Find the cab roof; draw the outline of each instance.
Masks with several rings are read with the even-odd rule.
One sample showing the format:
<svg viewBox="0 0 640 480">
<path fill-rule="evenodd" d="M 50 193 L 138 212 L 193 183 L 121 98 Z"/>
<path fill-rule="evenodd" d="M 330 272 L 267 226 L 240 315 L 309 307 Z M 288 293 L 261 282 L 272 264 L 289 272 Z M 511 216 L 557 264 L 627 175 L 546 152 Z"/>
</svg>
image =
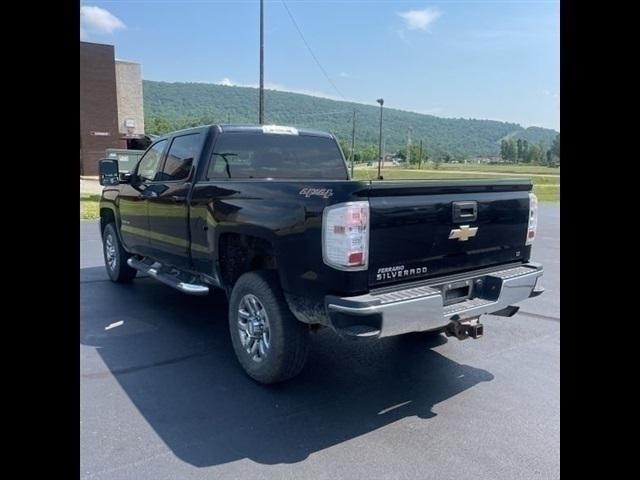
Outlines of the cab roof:
<svg viewBox="0 0 640 480">
<path fill-rule="evenodd" d="M 277 134 L 288 134 L 319 137 L 330 138 L 334 138 L 331 133 L 318 130 L 277 125 L 241 124 L 214 124 L 212 125 L 206 125 L 184 129 L 167 133 L 167 134 L 154 138 L 155 141 L 173 136 L 191 133 L 202 132 L 211 129 L 215 129 L 219 133 L 254 133 Z"/>
<path fill-rule="evenodd" d="M 218 126 L 220 133 L 242 133 L 246 132 L 255 133 L 286 133 L 288 132 L 299 135 L 314 136 L 320 137 L 333 138 L 332 134 L 318 130 L 279 125 L 240 124 L 224 124 Z M 272 130 L 271 132 L 267 130 Z"/>
</svg>

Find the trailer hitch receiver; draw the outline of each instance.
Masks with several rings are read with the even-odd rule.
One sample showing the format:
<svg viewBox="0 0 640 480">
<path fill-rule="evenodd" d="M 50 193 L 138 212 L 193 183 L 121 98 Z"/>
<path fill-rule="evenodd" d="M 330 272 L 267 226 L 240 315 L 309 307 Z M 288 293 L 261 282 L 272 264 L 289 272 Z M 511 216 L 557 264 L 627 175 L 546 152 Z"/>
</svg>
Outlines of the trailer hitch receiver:
<svg viewBox="0 0 640 480">
<path fill-rule="evenodd" d="M 460 320 L 452 320 L 445 329 L 445 334 L 448 336 L 454 336 L 460 340 L 466 339 L 470 337 L 476 339 L 483 336 L 484 326 L 479 321 L 479 317 L 473 317 L 475 318 Z"/>
</svg>

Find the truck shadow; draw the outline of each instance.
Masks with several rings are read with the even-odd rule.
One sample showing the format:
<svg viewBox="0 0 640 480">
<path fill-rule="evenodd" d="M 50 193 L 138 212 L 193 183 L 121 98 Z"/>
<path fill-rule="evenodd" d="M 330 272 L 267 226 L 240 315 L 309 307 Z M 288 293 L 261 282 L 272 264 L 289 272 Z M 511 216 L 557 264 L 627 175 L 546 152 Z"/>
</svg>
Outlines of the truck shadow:
<svg viewBox="0 0 640 480">
<path fill-rule="evenodd" d="M 428 422 L 434 415 L 434 406 L 484 381 L 491 381 L 494 375 L 484 370 L 457 363 L 431 349 L 447 341 L 445 337 L 423 338 L 398 337 L 367 343 L 344 341 L 327 329 L 313 335 L 312 348 L 306 368 L 299 377 L 282 385 L 266 387 L 253 382 L 242 371 L 237 363 L 228 338 L 227 305 L 222 294 L 206 297 L 188 297 L 150 279 L 136 279 L 132 285 L 117 285 L 107 282 L 103 267 L 81 270 L 81 343 L 95 348 L 109 371 L 81 371 L 82 388 L 91 388 L 86 382 L 98 382 L 113 375 L 141 414 L 177 457 L 195 466 L 204 467 L 247 458 L 263 464 L 293 463 L 304 460 L 311 454 L 368 433 L 405 418 L 413 422 Z M 91 407 L 82 410 L 90 415 Z"/>
</svg>

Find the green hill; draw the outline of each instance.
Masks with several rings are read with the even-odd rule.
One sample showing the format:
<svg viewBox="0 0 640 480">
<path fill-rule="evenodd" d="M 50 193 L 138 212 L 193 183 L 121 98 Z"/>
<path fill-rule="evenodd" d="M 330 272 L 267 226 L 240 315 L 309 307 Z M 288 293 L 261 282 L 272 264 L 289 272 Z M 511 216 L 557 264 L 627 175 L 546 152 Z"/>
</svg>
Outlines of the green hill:
<svg viewBox="0 0 640 480">
<path fill-rule="evenodd" d="M 384 107 L 385 152 L 395 152 L 406 145 L 407 129 L 412 128 L 412 140 L 415 145 L 422 139 L 425 149 L 430 153 L 448 153 L 455 156 L 491 156 L 500 154 L 500 139 L 508 137 L 527 139 L 530 143 L 550 145 L 557 132 L 553 130 L 535 127 L 524 128 L 518 124 L 490 120 L 442 118 Z M 257 123 L 258 90 L 253 88 L 200 83 L 171 83 L 145 80 L 143 84 L 146 131 L 152 134 L 158 134 L 185 127 L 211 123 Z M 357 114 L 356 143 L 359 148 L 368 145 L 378 145 L 379 107 L 281 91 L 265 90 L 265 111 L 266 123 L 270 123 L 320 129 L 333 132 L 341 141 L 350 142 L 353 109 Z"/>
</svg>

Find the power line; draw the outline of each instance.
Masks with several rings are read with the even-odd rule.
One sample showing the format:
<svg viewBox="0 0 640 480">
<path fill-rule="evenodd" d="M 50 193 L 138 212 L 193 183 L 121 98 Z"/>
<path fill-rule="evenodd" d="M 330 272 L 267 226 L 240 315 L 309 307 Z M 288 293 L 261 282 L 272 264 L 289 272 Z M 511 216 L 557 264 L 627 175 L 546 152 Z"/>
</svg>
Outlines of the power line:
<svg viewBox="0 0 640 480">
<path fill-rule="evenodd" d="M 291 20 L 298 32 L 303 42 L 316 63 L 328 81 L 337 93 L 345 100 L 346 100 L 345 96 L 342 93 L 337 87 L 328 75 L 324 68 L 322 66 L 306 40 L 300 28 L 288 7 L 285 0 L 281 0 Z"/>
</svg>

